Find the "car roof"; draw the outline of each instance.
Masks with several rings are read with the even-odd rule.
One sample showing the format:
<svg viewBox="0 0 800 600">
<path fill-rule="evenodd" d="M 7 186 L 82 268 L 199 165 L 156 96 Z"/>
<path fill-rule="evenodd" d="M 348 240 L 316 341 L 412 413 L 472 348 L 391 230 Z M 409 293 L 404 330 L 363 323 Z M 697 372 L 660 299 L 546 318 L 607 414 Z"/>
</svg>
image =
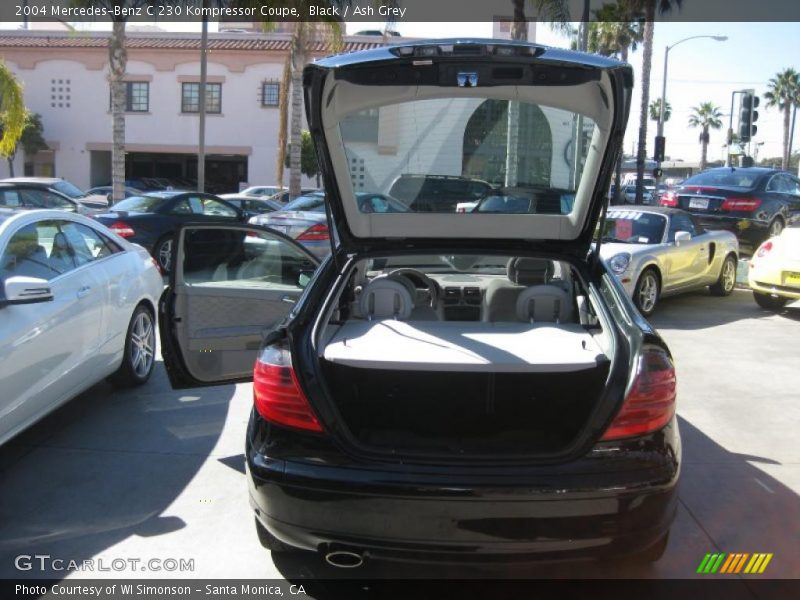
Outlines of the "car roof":
<svg viewBox="0 0 800 600">
<path fill-rule="evenodd" d="M 648 212 L 647 213 L 661 214 L 665 216 L 671 216 L 681 214 L 693 216 L 688 212 L 679 208 L 659 206 L 641 205 L 613 205 L 608 208 L 609 212 L 614 211 Z"/>
<path fill-rule="evenodd" d="M 761 175 L 782 172 L 789 174 L 788 172 L 772 167 L 760 167 L 756 166 L 752 167 L 717 167 L 700 172 L 693 175 L 699 175 L 704 173 L 721 171 L 738 172 L 757 174 Z"/>
</svg>

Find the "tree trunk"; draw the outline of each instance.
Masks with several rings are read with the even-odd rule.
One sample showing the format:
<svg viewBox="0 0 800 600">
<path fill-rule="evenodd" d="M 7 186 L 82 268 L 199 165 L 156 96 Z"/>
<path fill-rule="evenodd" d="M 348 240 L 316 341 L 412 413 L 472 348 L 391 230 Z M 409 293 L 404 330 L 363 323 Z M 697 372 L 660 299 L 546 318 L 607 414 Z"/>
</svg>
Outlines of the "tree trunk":
<svg viewBox="0 0 800 600">
<path fill-rule="evenodd" d="M 504 187 L 516 187 L 518 178 L 517 168 L 518 164 L 518 152 L 520 105 L 518 101 L 509 101 L 507 107 L 506 158 Z M 510 34 L 511 40 L 526 40 L 528 31 L 524 5 L 524 0 L 513 0 L 514 18 L 511 28 Z"/>
<path fill-rule="evenodd" d="M 708 126 L 704 126 L 702 130 L 701 145 L 701 153 L 700 170 L 701 172 L 705 170 L 707 165 L 707 150 L 709 138 L 708 130 Z"/>
<path fill-rule="evenodd" d="M 302 130 L 303 99 L 302 94 L 302 70 L 306 62 L 305 43 L 307 24 L 303 22 L 297 22 L 292 42 L 291 103 L 290 142 L 289 146 L 290 156 L 289 166 L 290 170 L 289 189 L 290 199 L 294 199 L 301 194 L 301 164 Z"/>
<path fill-rule="evenodd" d="M 783 128 L 783 143 L 782 170 L 788 171 L 790 159 L 789 152 L 789 141 L 791 133 L 790 118 L 791 117 L 792 103 L 787 101 L 784 106 L 783 113 L 784 111 Z"/>
<path fill-rule="evenodd" d="M 289 91 L 291 87 L 292 59 L 291 53 L 285 62 L 279 90 L 279 125 L 276 170 L 276 184 L 279 188 L 283 188 L 285 165 L 286 160 L 289 100 Z"/>
<path fill-rule="evenodd" d="M 109 79 L 111 91 L 112 133 L 112 154 L 111 158 L 112 178 L 112 204 L 124 199 L 125 163 L 125 84 L 124 79 L 127 61 L 127 53 L 125 45 L 125 20 L 114 20 L 112 26 L 112 34 L 109 40 Z"/>
<path fill-rule="evenodd" d="M 655 11 L 655 0 L 648 0 L 645 9 L 645 20 L 643 35 L 642 84 L 640 122 L 637 155 L 636 204 L 643 204 L 643 181 L 645 166 L 645 162 L 647 158 L 646 149 L 648 118 L 650 78 L 652 58 Z"/>
<path fill-rule="evenodd" d="M 528 31 L 524 4 L 525 0 L 512 0 L 514 13 L 510 33 L 511 40 L 526 40 Z"/>
<path fill-rule="evenodd" d="M 616 204 L 620 202 L 621 196 L 621 175 L 624 151 L 620 148 L 615 170 L 614 185 L 614 195 L 610 200 L 610 204 Z M 620 57 L 623 62 L 628 63 L 628 48 L 624 46 L 620 50 Z"/>
<path fill-rule="evenodd" d="M 14 155 L 7 157 L 8 164 L 9 170 L 9 176 L 12 178 L 16 177 L 15 176 L 14 163 Z"/>
</svg>

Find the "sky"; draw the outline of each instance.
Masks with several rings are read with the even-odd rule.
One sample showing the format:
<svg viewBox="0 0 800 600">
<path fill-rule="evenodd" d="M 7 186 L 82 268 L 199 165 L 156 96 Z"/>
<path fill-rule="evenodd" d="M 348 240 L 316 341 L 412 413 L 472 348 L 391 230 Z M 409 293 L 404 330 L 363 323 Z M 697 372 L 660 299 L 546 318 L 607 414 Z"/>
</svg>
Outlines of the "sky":
<svg viewBox="0 0 800 600">
<path fill-rule="evenodd" d="M 703 35 L 728 36 L 728 41 L 720 42 L 709 39 L 688 40 L 670 51 L 666 100 L 672 105 L 672 117 L 665 125 L 666 153 L 670 158 L 699 163 L 700 155 L 699 130 L 689 128 L 687 122 L 693 106 L 709 101 L 718 106 L 724 115 L 722 129 L 712 132 L 708 152 L 709 160 L 725 159 L 725 142 L 732 91 L 753 88 L 761 99 L 754 143 L 764 144 L 757 148 L 757 158 L 781 156 L 782 150 L 782 117 L 777 108 L 767 108 L 763 97 L 769 78 L 788 67 L 800 70 L 800 28 L 797 23 L 689 22 L 672 22 L 666 21 L 656 22 L 651 78 L 650 101 L 660 98 L 662 83 L 665 47 L 690 36 Z M 423 38 L 459 36 L 492 37 L 492 23 L 435 23 L 397 22 L 392 25 L 402 36 Z M 642 52 L 640 48 L 629 56 L 635 75 L 634 95 L 624 146 L 625 153 L 632 154 L 638 135 Z M 543 22 L 536 25 L 536 42 L 553 46 L 568 47 L 570 41 Z M 360 22 L 347 22 L 346 32 L 351 34 L 363 29 L 384 29 L 384 22 Z M 178 31 L 199 31 L 199 23 L 169 23 L 170 29 Z M 652 155 L 652 145 L 657 123 L 648 121 L 648 155 Z M 93 29 L 109 29 L 108 23 L 83 23 L 83 27 Z M 800 148 L 800 134 L 797 127 L 794 148 Z"/>
</svg>

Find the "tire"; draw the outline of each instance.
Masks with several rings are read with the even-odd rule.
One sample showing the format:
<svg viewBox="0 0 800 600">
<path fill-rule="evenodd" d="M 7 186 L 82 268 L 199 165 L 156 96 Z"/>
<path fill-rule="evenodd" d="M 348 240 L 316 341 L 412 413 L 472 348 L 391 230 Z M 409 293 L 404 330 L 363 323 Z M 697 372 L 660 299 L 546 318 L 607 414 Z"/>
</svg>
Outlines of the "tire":
<svg viewBox="0 0 800 600">
<path fill-rule="evenodd" d="M 782 309 L 787 302 L 787 298 L 778 297 L 754 291 L 753 296 L 755 301 L 760 307 L 770 311 L 776 312 Z"/>
<path fill-rule="evenodd" d="M 154 247 L 153 256 L 158 263 L 164 274 L 170 273 L 171 263 L 171 256 L 173 243 L 173 239 L 172 235 L 168 235 L 161 238 Z"/>
<path fill-rule="evenodd" d="M 770 224 L 768 230 L 767 239 L 780 235 L 783 230 L 785 225 L 781 217 L 776 217 Z"/>
<path fill-rule="evenodd" d="M 122 363 L 118 370 L 109 378 L 112 383 L 120 387 L 134 387 L 144 384 L 151 376 L 155 362 L 155 323 L 153 315 L 147 307 L 139 305 L 134 311 L 126 333 Z"/>
<path fill-rule="evenodd" d="M 727 296 L 731 294 L 735 288 L 736 282 L 737 269 L 738 265 L 734 255 L 728 255 L 723 262 L 719 277 L 715 283 L 709 287 L 710 293 L 715 296 Z"/>
<path fill-rule="evenodd" d="M 287 552 L 294 551 L 294 548 L 282 542 L 272 535 L 261 523 L 256 516 L 254 518 L 255 526 L 258 539 L 262 547 L 272 552 Z"/>
<path fill-rule="evenodd" d="M 642 272 L 636 284 L 633 297 L 634 303 L 642 315 L 646 317 L 652 315 L 654 311 L 658 301 L 660 293 L 660 285 L 658 273 L 654 268 L 650 267 Z"/>
<path fill-rule="evenodd" d="M 635 556 L 638 562 L 648 563 L 652 563 L 656 562 L 662 558 L 668 545 L 669 539 L 669 531 L 667 531 L 658 541 Z"/>
</svg>

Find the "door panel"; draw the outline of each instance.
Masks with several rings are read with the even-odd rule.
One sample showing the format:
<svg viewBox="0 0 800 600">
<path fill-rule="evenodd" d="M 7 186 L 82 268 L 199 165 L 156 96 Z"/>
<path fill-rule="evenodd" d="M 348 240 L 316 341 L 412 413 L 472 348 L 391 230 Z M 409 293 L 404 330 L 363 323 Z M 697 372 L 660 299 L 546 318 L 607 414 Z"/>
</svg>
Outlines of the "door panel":
<svg viewBox="0 0 800 600">
<path fill-rule="evenodd" d="M 169 291 L 160 309 L 162 322 L 161 332 L 166 364 L 173 386 L 182 387 L 250 379 L 257 351 L 265 334 L 282 321 L 304 290 L 302 284 L 316 269 L 318 261 L 296 242 L 277 233 L 251 226 L 186 225 L 177 234 L 177 266 L 171 277 Z"/>
<path fill-rule="evenodd" d="M 707 269 L 709 246 L 707 236 L 698 235 L 690 218 L 686 215 L 673 215 L 670 221 L 668 233 L 668 242 L 674 246 L 669 254 L 670 258 L 670 268 L 668 276 L 665 280 L 664 291 L 675 290 L 697 284 Z M 680 231 L 684 231 L 693 235 L 691 240 L 682 242 L 679 246 L 675 244 L 675 234 Z"/>
</svg>

